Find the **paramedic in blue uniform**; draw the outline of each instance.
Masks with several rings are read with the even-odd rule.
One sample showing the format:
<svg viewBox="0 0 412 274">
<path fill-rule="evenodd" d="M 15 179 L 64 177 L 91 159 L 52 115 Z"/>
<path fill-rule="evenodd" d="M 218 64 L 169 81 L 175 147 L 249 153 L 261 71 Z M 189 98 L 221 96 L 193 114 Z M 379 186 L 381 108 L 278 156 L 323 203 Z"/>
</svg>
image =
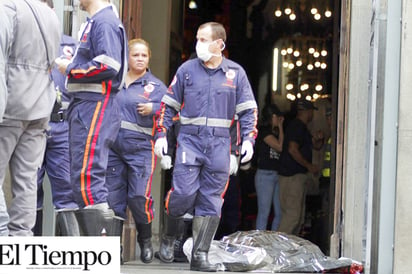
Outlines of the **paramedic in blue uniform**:
<svg viewBox="0 0 412 274">
<path fill-rule="evenodd" d="M 109 236 L 121 235 L 122 221 L 120 217 L 115 216 L 113 209 L 109 208 L 107 197 L 108 189 L 106 182 L 106 174 L 109 150 L 110 146 L 116 138 L 120 125 L 120 119 L 118 107 L 114 99 L 117 92 L 123 84 L 125 75 L 127 71 L 127 39 L 124 27 L 113 11 L 109 3 L 104 0 L 80 0 L 80 7 L 90 15 L 82 33 L 78 47 L 72 60 L 61 58 L 56 59 L 60 71 L 67 76 L 67 89 L 72 97 L 68 110 L 71 174 L 71 182 L 76 200 L 80 209 L 75 213 L 83 235 L 94 236 L 105 234 Z"/>
<path fill-rule="evenodd" d="M 218 267 L 209 263 L 208 258 L 209 249 L 219 223 L 224 194 L 229 180 L 231 146 L 230 127 L 234 122 L 235 113 L 238 115 L 240 126 L 242 142 L 241 154 L 244 155 L 240 162 L 248 162 L 252 157 L 254 144 L 257 133 L 256 125 L 257 119 L 257 105 L 246 74 L 242 67 L 236 63 L 222 56 L 222 52 L 225 46 L 226 34 L 224 27 L 220 23 L 210 22 L 200 26 L 197 32 L 196 52 L 198 57 L 187 61 L 179 67 L 162 101 L 160 115 L 157 121 L 157 128 L 155 148 L 155 153 L 160 157 L 167 153 L 167 141 L 166 136 L 168 128 L 172 125 L 172 118 L 180 111 L 180 128 L 171 188 L 167 195 L 165 203 L 166 213 L 159 253 L 160 259 L 165 262 L 173 262 L 173 246 L 177 229 L 182 217 L 187 212 L 194 211 L 192 232 L 194 241 L 190 266 L 190 270 L 203 271 L 217 271 Z"/>
<path fill-rule="evenodd" d="M 50 117 L 49 128 L 46 133 L 47 137 L 46 149 L 42 165 L 38 172 L 37 179 L 38 186 L 37 193 L 37 210 L 36 223 L 33 231 L 35 236 L 42 236 L 43 197 L 44 199 L 43 185 L 44 175 L 47 172 L 51 187 L 53 204 L 56 212 L 56 235 L 65 236 L 79 236 L 79 230 L 74 211 L 78 209 L 77 204 L 74 199 L 70 179 L 69 142 L 69 126 L 67 120 L 67 109 L 70 99 L 65 87 L 65 78 L 55 67 L 51 72 L 56 91 L 56 100 Z M 59 52 L 59 56 L 66 58 L 70 60 L 73 56 L 77 43 L 72 37 L 66 35 L 62 35 Z"/>
<path fill-rule="evenodd" d="M 135 221 L 138 234 L 138 241 L 140 249 L 140 258 L 145 263 L 149 263 L 153 260 L 152 235 L 152 222 L 154 215 L 153 199 L 151 194 L 152 176 L 155 168 L 156 158 L 153 151 L 154 143 L 154 124 L 156 112 L 160 109 L 160 102 L 167 89 L 163 82 L 154 76 L 149 69 L 149 61 L 151 53 L 148 43 L 142 39 L 134 39 L 129 41 L 129 54 L 128 65 L 129 69 L 126 78 L 125 85 L 115 97 L 120 110 L 121 120 L 121 127 L 109 154 L 108 169 L 106 178 L 109 188 L 109 203 L 117 215 L 126 218 L 126 206 L 128 205 Z"/>
</svg>

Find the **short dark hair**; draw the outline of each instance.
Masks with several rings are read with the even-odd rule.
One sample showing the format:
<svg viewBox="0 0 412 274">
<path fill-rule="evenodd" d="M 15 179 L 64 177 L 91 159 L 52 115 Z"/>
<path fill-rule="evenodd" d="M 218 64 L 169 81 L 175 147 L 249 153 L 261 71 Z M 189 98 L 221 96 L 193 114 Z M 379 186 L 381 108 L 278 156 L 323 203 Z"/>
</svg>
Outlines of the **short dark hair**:
<svg viewBox="0 0 412 274">
<path fill-rule="evenodd" d="M 215 22 L 206 22 L 208 23 L 201 24 L 198 29 L 201 29 L 210 26 L 212 31 L 212 40 L 221 39 L 225 42 L 226 42 L 226 32 L 224 27 L 222 24 Z"/>
</svg>

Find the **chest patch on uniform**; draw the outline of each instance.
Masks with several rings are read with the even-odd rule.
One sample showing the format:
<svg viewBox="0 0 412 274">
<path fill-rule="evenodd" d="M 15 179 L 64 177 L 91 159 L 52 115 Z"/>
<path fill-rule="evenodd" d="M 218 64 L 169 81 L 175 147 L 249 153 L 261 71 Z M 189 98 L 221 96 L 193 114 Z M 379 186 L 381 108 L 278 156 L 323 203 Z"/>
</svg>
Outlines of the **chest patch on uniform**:
<svg viewBox="0 0 412 274">
<path fill-rule="evenodd" d="M 234 70 L 230 69 L 225 73 L 227 74 L 225 74 L 227 79 L 229 80 L 233 80 L 235 78 L 236 74 Z"/>
<path fill-rule="evenodd" d="M 153 92 L 154 88 L 153 84 L 150 83 L 148 84 L 144 87 L 144 91 L 148 93 L 149 93 Z"/>
<path fill-rule="evenodd" d="M 233 81 L 236 75 L 236 73 L 233 69 L 229 69 L 225 74 L 227 82 L 222 84 L 224 85 L 222 86 L 227 86 L 232 88 L 236 88 L 236 87 L 233 83 Z"/>
</svg>

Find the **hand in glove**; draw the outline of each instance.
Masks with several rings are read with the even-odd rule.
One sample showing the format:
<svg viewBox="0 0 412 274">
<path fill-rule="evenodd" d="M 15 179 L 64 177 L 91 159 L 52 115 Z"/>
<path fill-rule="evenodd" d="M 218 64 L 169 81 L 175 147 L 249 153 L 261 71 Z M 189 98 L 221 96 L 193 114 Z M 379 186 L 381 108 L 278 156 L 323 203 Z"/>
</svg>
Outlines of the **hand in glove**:
<svg viewBox="0 0 412 274">
<path fill-rule="evenodd" d="M 158 157 L 163 158 L 163 156 L 167 154 L 168 146 L 167 140 L 166 137 L 161 137 L 157 139 L 155 143 L 154 150 L 155 153 Z"/>
<path fill-rule="evenodd" d="M 162 169 L 167 170 L 169 170 L 172 166 L 172 160 L 170 156 L 168 155 L 164 155 L 162 159 L 161 160 L 160 164 Z"/>
<path fill-rule="evenodd" d="M 254 152 L 253 145 L 249 140 L 247 140 L 242 143 L 241 152 L 241 163 L 245 163 L 250 161 L 252 158 Z"/>
<path fill-rule="evenodd" d="M 235 155 L 231 154 L 230 157 L 230 175 L 234 175 L 236 174 L 238 170 L 238 166 L 237 157 Z"/>
</svg>

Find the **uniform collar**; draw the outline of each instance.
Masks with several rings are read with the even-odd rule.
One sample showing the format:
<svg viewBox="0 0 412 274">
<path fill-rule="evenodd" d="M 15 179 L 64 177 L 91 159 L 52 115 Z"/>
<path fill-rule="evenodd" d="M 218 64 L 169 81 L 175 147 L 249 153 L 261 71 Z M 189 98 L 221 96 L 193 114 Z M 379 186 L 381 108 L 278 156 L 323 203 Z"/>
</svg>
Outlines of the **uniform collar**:
<svg viewBox="0 0 412 274">
<path fill-rule="evenodd" d="M 229 70 L 228 59 L 226 59 L 223 55 L 222 57 L 222 61 L 219 66 L 213 69 L 207 67 L 204 63 L 200 58 L 197 58 L 200 64 L 206 69 L 212 71 L 216 71 L 221 69 L 222 71 L 226 73 Z"/>
</svg>

